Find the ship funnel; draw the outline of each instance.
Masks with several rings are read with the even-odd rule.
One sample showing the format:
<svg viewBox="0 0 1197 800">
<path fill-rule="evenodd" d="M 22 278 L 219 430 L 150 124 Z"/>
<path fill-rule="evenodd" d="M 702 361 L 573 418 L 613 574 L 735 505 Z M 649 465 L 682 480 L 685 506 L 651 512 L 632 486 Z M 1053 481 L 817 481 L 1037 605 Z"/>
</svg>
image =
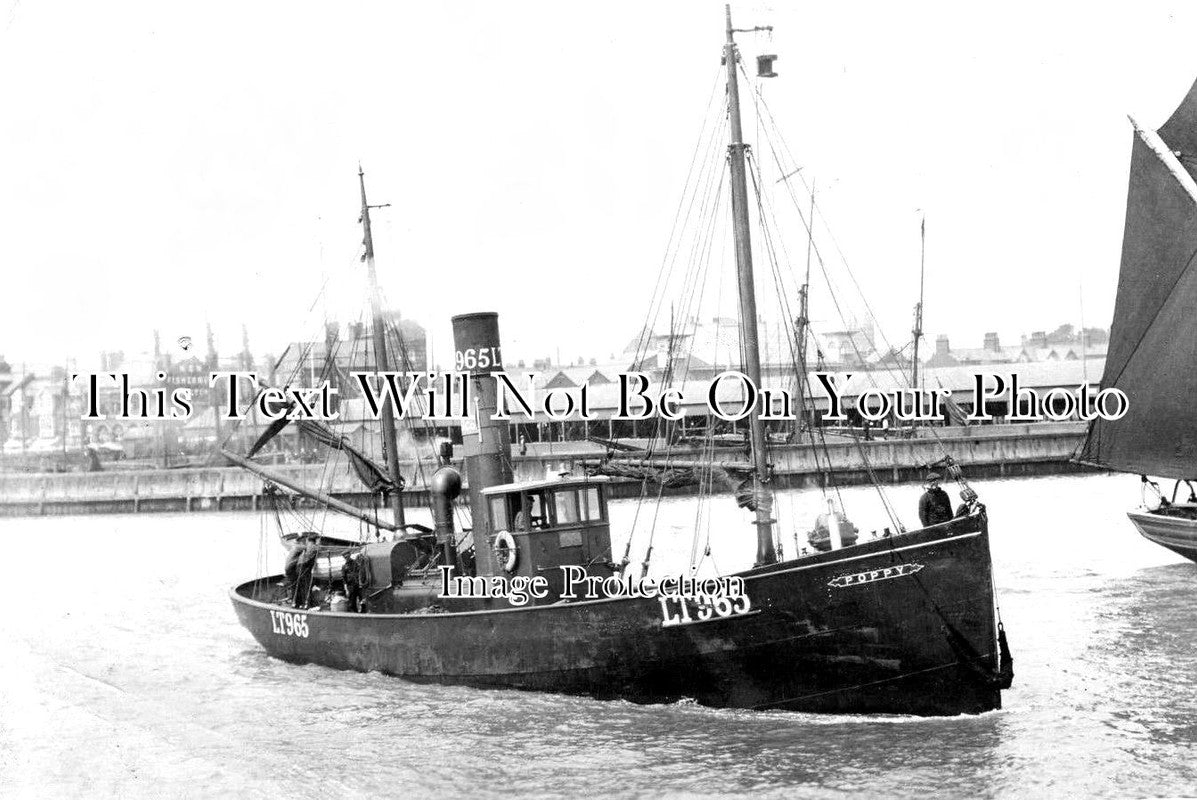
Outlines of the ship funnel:
<svg viewBox="0 0 1197 800">
<path fill-rule="evenodd" d="M 454 316 L 452 320 L 454 337 L 456 370 L 470 383 L 471 416 L 462 423 L 462 445 L 467 482 L 469 486 L 477 575 L 485 576 L 496 574 L 486 499 L 482 493 L 482 489 L 512 482 L 510 443 L 510 434 L 507 421 L 492 419 L 497 409 L 498 396 L 496 383 L 491 373 L 503 371 L 497 313 L 484 312 Z"/>
</svg>

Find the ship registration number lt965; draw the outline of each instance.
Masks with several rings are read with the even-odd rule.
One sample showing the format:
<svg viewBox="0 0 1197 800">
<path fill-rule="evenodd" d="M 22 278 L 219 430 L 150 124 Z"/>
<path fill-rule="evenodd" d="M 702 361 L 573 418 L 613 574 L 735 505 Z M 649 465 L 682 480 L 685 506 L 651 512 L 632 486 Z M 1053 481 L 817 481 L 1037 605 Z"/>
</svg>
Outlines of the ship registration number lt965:
<svg viewBox="0 0 1197 800">
<path fill-rule="evenodd" d="M 659 596 L 659 601 L 662 613 L 662 628 L 699 623 L 734 617 L 751 615 L 759 612 L 752 609 L 752 605 L 747 593 L 732 597 L 699 595 L 694 597 L 668 596 Z"/>
<path fill-rule="evenodd" d="M 271 610 L 270 614 L 273 632 L 277 634 L 293 636 L 306 639 L 309 635 L 307 615 L 289 612 L 282 612 Z"/>
</svg>

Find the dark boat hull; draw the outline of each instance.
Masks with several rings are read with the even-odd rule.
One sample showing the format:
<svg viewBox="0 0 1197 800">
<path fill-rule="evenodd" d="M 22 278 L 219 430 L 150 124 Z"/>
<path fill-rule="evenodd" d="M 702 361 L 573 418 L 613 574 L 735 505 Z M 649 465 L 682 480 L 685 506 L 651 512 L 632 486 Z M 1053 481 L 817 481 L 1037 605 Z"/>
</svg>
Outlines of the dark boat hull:
<svg viewBox="0 0 1197 800">
<path fill-rule="evenodd" d="M 275 579 L 262 579 L 239 586 L 230 593 L 240 621 L 272 656 L 293 662 L 384 673 L 417 682 L 556 692 L 650 703 L 691 699 L 708 706 L 819 712 L 942 715 L 983 712 L 1001 707 L 1001 693 L 994 679 L 999 661 L 987 528 L 983 515 L 741 573 L 753 608 L 748 613 L 689 624 L 662 625 L 668 614 L 658 599 L 611 599 L 479 612 L 420 614 L 365 614 L 298 611 L 254 598 L 271 598 Z"/>
<path fill-rule="evenodd" d="M 1144 538 L 1173 551 L 1197 563 L 1197 508 L 1189 504 L 1178 504 L 1168 507 L 1169 513 L 1159 513 L 1159 511 L 1136 511 L 1128 512 L 1128 516 Z"/>
</svg>

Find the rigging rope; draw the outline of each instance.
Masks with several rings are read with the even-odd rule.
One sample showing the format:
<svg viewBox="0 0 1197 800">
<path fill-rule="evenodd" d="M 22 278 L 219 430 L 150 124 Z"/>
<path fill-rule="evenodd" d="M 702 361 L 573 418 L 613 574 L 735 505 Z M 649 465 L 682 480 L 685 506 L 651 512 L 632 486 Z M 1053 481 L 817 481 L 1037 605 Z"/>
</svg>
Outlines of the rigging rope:
<svg viewBox="0 0 1197 800">
<path fill-rule="evenodd" d="M 769 131 L 770 127 L 792 163 L 794 159 L 780 133 L 775 119 L 756 84 L 740 64 L 741 71 L 747 83 L 755 87 L 752 94 L 758 117 L 768 120 L 764 137 L 779 171 L 786 176 L 796 174 L 812 195 L 811 206 L 816 212 L 833 244 L 843 266 L 857 292 L 876 331 L 890 354 L 903 352 L 890 343 L 825 216 L 822 207 L 813 202 L 813 190 L 799 170 L 787 172 Z M 789 181 L 785 180 L 786 189 L 792 203 L 808 234 L 808 241 L 823 274 L 830 296 L 842 321 L 847 324 L 847 318 L 842 309 L 823 255 L 814 235 L 814 218 L 808 219 L 796 197 Z M 892 375 L 896 372 L 899 384 L 913 389 L 910 377 L 905 371 L 885 363 L 886 359 L 880 361 L 881 368 Z M 933 426 L 928 426 L 923 429 L 929 432 L 941 453 L 947 456 L 947 449 L 942 438 Z M 848 341 L 861 365 L 867 363 L 853 336 L 849 336 Z M 873 387 L 879 387 L 872 372 L 865 372 L 866 378 Z M 966 491 L 971 490 L 961 475 L 961 481 Z"/>
</svg>

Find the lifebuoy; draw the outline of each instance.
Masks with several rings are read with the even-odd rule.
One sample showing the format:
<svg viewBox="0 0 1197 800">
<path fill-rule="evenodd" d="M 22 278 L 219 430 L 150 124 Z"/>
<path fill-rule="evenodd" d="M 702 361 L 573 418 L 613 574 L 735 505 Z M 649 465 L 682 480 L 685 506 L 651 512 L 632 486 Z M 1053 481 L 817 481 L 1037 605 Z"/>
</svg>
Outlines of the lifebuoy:
<svg viewBox="0 0 1197 800">
<path fill-rule="evenodd" d="M 493 547 L 495 556 L 503 570 L 508 573 L 514 572 L 518 559 L 518 550 L 514 539 L 510 532 L 505 530 L 497 533 Z"/>
</svg>

